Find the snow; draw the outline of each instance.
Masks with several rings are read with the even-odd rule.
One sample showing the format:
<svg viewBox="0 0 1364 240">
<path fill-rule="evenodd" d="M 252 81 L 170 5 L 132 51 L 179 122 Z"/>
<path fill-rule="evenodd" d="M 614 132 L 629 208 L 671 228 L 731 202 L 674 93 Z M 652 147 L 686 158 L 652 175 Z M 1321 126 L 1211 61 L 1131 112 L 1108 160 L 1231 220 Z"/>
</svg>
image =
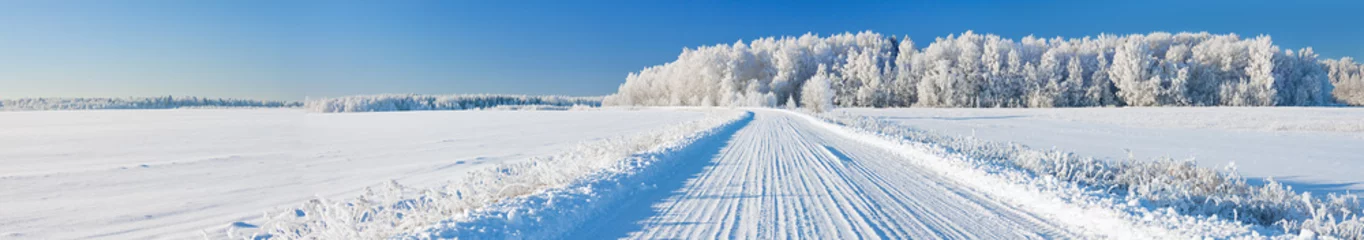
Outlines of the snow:
<svg viewBox="0 0 1364 240">
<path fill-rule="evenodd" d="M 1131 239 L 1254 238 L 1360 236 L 1359 199 L 1279 190 L 1275 187 L 1251 188 L 1210 170 L 1223 166 L 1216 156 L 1232 156 L 1246 175 L 1312 170 L 1329 173 L 1289 179 L 1303 189 L 1328 192 L 1357 187 L 1326 182 L 1354 177 L 1330 171 L 1359 170 L 1349 156 L 1359 150 L 1331 147 L 1364 139 L 1356 121 L 1364 112 L 1349 108 L 904 109 L 845 109 L 818 118 L 787 110 L 694 108 L 595 109 L 562 111 L 441 111 L 319 114 L 300 109 L 202 109 L 24 112 L 0 112 L 0 191 L 0 236 L 8 238 L 191 238 L 203 233 L 209 238 L 262 236 L 329 239 L 412 238 L 533 239 L 558 238 L 1108 238 Z M 1041 150 L 1053 147 L 1117 159 L 1128 155 L 1108 148 L 1127 146 L 1142 160 L 1161 155 L 1182 156 L 1162 149 L 1191 149 L 1204 169 L 1166 163 L 1109 165 Z M 903 130 L 909 126 L 994 141 L 1017 141 L 1036 149 L 935 137 Z M 1289 222 L 1287 226 L 1251 223 L 1230 210 Z M 1300 160 L 1286 163 L 1274 153 L 1292 150 Z M 890 122 L 864 121 L 863 115 Z M 1263 143 L 1282 137 L 1293 141 Z"/>
<path fill-rule="evenodd" d="M 896 122 L 905 126 L 959 136 L 972 136 L 983 140 L 1015 142 L 1036 148 L 1070 151 L 1080 155 L 1111 159 L 1128 159 L 1129 153 L 1138 160 L 1153 160 L 1163 157 L 1178 159 L 1192 158 L 1202 167 L 1221 169 L 1233 163 L 1242 175 L 1255 182 L 1271 177 L 1296 189 L 1320 193 L 1364 190 L 1364 157 L 1364 121 L 1364 108 L 1240 108 L 1218 107 L 1214 108 L 1083 108 L 1061 109 L 841 109 L 842 112 Z"/>
<path fill-rule="evenodd" d="M 26 112 L 0 112 L 0 179 L 0 238 L 198 238 L 201 230 L 216 234 L 228 227 L 256 228 L 262 213 L 298 205 L 316 197 L 338 198 L 355 196 L 365 188 L 391 180 L 415 187 L 436 186 L 478 170 L 564 151 L 583 141 L 592 141 L 672 125 L 701 118 L 704 113 L 672 110 L 528 111 L 440 111 L 372 113 L 312 114 L 300 109 L 181 109 Z"/>
</svg>

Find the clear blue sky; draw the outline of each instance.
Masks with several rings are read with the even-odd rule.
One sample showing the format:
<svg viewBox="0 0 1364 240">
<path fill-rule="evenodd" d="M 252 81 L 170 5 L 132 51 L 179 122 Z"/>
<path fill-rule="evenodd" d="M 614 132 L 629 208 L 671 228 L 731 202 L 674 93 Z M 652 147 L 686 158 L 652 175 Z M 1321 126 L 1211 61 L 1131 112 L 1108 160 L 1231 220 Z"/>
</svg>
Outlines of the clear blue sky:
<svg viewBox="0 0 1364 240">
<path fill-rule="evenodd" d="M 1364 1 L 1135 1 L 1111 3 L 1107 1 L 957 1 L 850 3 L 685 2 L 627 1 L 580 3 L 513 1 L 455 2 L 376 1 L 369 3 L 278 1 L 164 1 L 5 1 L 0 8 L 0 60 L 0 98 L 39 97 L 99 97 L 184 95 L 276 99 L 284 100 L 371 93 L 490 93 L 598 95 L 613 93 L 627 73 L 674 59 L 683 47 L 728 43 L 768 36 L 841 33 L 868 30 L 894 35 L 908 35 L 923 47 L 935 37 L 971 30 L 1016 38 L 1028 35 L 1075 37 L 1105 33 L 1145 33 L 1153 31 L 1204 31 L 1252 36 L 1269 33 L 1279 46 L 1293 48 L 1312 46 L 1324 57 L 1364 56 Z"/>
</svg>

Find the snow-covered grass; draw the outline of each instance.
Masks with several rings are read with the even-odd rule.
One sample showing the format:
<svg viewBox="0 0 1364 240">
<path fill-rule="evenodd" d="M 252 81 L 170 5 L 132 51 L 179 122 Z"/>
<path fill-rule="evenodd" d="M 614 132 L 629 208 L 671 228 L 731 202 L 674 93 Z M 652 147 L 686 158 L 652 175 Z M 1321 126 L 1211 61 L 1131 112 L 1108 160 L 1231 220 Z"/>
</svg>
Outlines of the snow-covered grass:
<svg viewBox="0 0 1364 240">
<path fill-rule="evenodd" d="M 299 109 L 199 109 L 0 112 L 0 205 L 0 239 L 76 239 L 80 238 L 173 239 L 197 238 L 201 229 L 220 239 L 226 227 L 250 228 L 261 223 L 262 212 L 291 207 L 315 198 L 343 199 L 358 196 L 366 186 L 378 186 L 391 179 L 410 187 L 429 188 L 462 178 L 469 172 L 568 151 L 581 142 L 627 135 L 700 119 L 706 115 L 700 112 L 650 109 L 620 110 L 608 108 L 594 111 L 445 111 L 315 114 Z"/>
<path fill-rule="evenodd" d="M 666 164 L 682 160 L 676 156 L 687 154 L 689 148 L 746 118 L 751 118 L 751 113 L 719 110 L 704 119 L 636 135 L 583 143 L 570 151 L 547 157 L 540 157 L 470 173 L 461 180 L 436 188 L 412 188 L 393 183 L 384 188 L 368 189 L 358 198 L 339 200 L 314 199 L 297 208 L 271 213 L 262 227 L 263 232 L 235 234 L 239 237 L 269 236 L 286 238 L 345 239 L 369 239 L 388 238 L 398 234 L 407 238 L 470 238 L 479 239 L 518 238 L 539 239 L 569 230 L 590 215 L 608 209 L 612 200 L 626 197 L 627 189 L 649 187 L 629 184 L 630 178 L 667 171 Z"/>
<path fill-rule="evenodd" d="M 1364 138 L 1364 108 L 1344 107 L 1164 107 L 1160 108 L 1065 108 L 1041 109 L 997 108 L 993 109 L 929 108 L 839 109 L 854 114 L 886 118 L 897 121 L 918 119 L 943 121 L 948 120 L 975 120 L 1006 119 L 1011 121 L 1037 119 L 1134 127 L 1172 129 L 1209 129 L 1262 132 L 1299 132 L 1336 133 Z"/>
<path fill-rule="evenodd" d="M 971 179 L 969 175 L 1000 180 L 1031 189 L 1078 206 L 1096 206 L 1100 209 L 1111 209 L 1118 218 L 1169 230 L 1176 235 L 1162 237 L 1189 236 L 1224 238 L 1233 237 L 1286 237 L 1318 234 L 1348 239 L 1364 238 L 1364 206 L 1356 195 L 1330 193 L 1324 196 L 1295 191 L 1270 179 L 1264 184 L 1250 184 L 1233 170 L 1223 171 L 1197 166 L 1191 162 L 1168 160 L 1152 161 L 1102 160 L 1057 150 L 1033 148 L 1021 144 L 980 140 L 976 138 L 952 136 L 918 130 L 883 120 L 843 114 L 823 114 L 824 120 L 854 129 L 858 132 L 898 143 L 900 147 L 930 152 L 936 156 L 944 156 L 942 161 L 926 161 L 927 165 L 935 165 L 955 176 L 978 182 L 989 180 Z M 1020 196 L 1037 194 L 1013 191 L 1007 199 L 1028 199 Z M 976 184 L 988 190 L 996 184 Z M 1090 228 L 1101 228 L 1103 224 L 1090 223 Z M 1012 191 L 1008 189 L 996 189 L 995 193 Z M 1046 212 L 1058 214 L 1054 208 Z"/>
<path fill-rule="evenodd" d="M 1204 108 L 1078 108 L 1033 110 L 1031 114 L 1039 117 L 1077 122 L 1082 122 L 1153 128 L 1200 129 L 1213 129 L 1270 132 L 1296 132 L 1341 133 L 1364 138 L 1364 112 L 1364 108 L 1340 107 L 1206 107 Z M 1003 112 L 1027 114 L 1028 110 L 1012 109 L 999 109 Z"/>
<path fill-rule="evenodd" d="M 511 105 L 527 105 L 561 107 L 571 107 L 579 105 L 594 106 L 601 106 L 602 97 L 539 96 L 482 94 L 450 95 L 387 94 L 379 95 L 366 95 L 316 99 L 306 101 L 303 107 L 314 112 L 366 112 L 399 111 L 444 110 L 459 110 L 492 108 Z"/>
</svg>

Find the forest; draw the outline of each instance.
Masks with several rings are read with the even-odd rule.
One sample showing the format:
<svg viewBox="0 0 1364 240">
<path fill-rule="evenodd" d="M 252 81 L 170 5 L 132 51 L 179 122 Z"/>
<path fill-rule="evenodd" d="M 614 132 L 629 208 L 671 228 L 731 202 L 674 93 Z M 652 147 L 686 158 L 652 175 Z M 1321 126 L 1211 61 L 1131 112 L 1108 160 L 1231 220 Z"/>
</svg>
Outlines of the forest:
<svg viewBox="0 0 1364 240">
<path fill-rule="evenodd" d="M 774 37 L 683 50 L 677 60 L 629 74 L 616 94 L 604 98 L 605 105 L 694 106 L 800 106 L 818 110 L 833 107 L 1010 107 L 1191 106 L 1316 106 L 1364 103 L 1364 67 L 1349 58 L 1321 60 L 1312 49 L 1279 49 L 1267 35 L 1247 39 L 1235 34 L 1175 33 L 1158 32 L 1123 36 L 1106 34 L 1094 37 L 1046 39 L 1029 36 L 1017 41 L 991 34 L 965 33 L 938 38 L 921 49 L 911 39 L 866 32 L 826 36 Z"/>
</svg>

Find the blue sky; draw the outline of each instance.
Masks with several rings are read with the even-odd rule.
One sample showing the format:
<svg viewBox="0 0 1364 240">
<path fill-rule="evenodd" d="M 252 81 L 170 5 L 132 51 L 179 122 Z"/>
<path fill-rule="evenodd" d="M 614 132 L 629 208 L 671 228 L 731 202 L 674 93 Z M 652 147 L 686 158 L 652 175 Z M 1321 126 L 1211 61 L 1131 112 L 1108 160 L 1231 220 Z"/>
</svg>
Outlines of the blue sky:
<svg viewBox="0 0 1364 240">
<path fill-rule="evenodd" d="M 953 1 L 842 3 L 808 2 L 725 2 L 597 1 L 586 3 L 514 1 L 480 2 L 397 1 L 359 3 L 292 1 L 165 1 L 16 1 L 0 3 L 0 43 L 0 98 L 39 97 L 100 97 L 186 95 L 287 100 L 369 93 L 488 93 L 602 95 L 614 92 L 627 73 L 674 59 L 683 48 L 810 32 L 824 34 L 870 30 L 893 35 L 907 35 L 923 47 L 935 37 L 971 30 L 1016 38 L 1028 35 L 1075 37 L 1105 33 L 1145 33 L 1155 31 L 1203 31 L 1251 36 L 1269 33 L 1282 48 L 1314 47 L 1323 57 L 1364 56 L 1364 1 Z"/>
</svg>

